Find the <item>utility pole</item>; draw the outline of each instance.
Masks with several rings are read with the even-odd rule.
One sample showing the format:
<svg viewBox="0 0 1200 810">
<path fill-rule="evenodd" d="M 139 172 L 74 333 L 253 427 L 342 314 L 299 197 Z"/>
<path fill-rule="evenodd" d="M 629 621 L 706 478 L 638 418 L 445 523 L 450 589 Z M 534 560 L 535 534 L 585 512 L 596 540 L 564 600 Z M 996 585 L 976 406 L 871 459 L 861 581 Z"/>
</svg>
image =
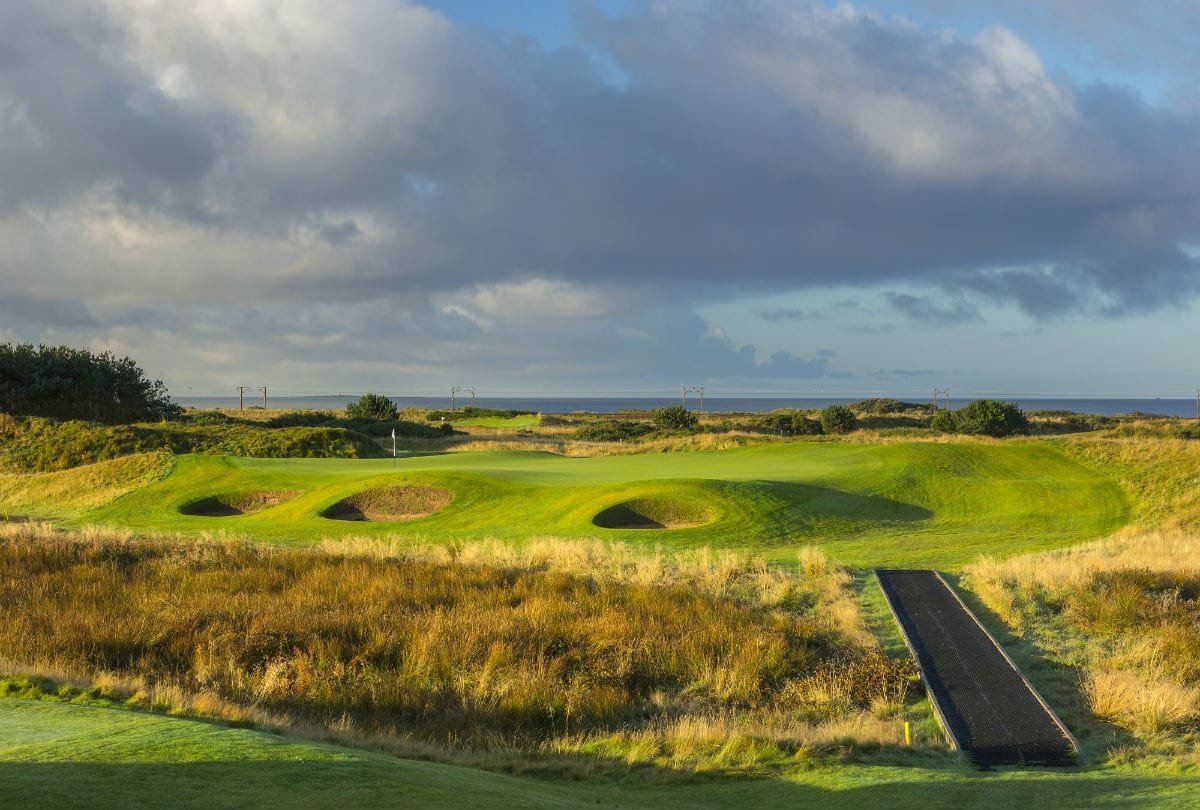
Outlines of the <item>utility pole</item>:
<svg viewBox="0 0 1200 810">
<path fill-rule="evenodd" d="M 1196 411 L 1197 415 L 1196 418 L 1200 421 L 1200 389 L 1197 389 L 1196 394 Z"/>
<path fill-rule="evenodd" d="M 267 387 L 261 385 L 258 390 L 260 390 L 262 394 L 263 400 L 263 407 L 265 411 L 267 407 Z"/>
<path fill-rule="evenodd" d="M 692 393 L 698 394 L 700 403 L 699 410 L 704 413 L 704 386 L 686 386 L 682 388 L 683 400 L 683 405 L 686 409 L 686 400 L 687 394 Z"/>
<path fill-rule="evenodd" d="M 474 407 L 476 399 L 476 387 L 466 387 L 466 390 L 470 392 L 471 398 L 471 406 Z"/>
<path fill-rule="evenodd" d="M 250 388 L 246 386 L 238 386 L 237 389 L 239 393 L 239 411 L 244 410 L 244 394 Z"/>
<path fill-rule="evenodd" d="M 454 409 L 456 400 L 456 394 L 460 388 L 457 386 L 450 386 L 450 409 Z"/>
<path fill-rule="evenodd" d="M 934 388 L 932 404 L 934 413 L 937 413 L 939 409 L 938 401 L 940 396 L 944 396 L 945 400 L 945 409 L 950 411 L 950 389 L 948 388 L 942 389 Z"/>
</svg>

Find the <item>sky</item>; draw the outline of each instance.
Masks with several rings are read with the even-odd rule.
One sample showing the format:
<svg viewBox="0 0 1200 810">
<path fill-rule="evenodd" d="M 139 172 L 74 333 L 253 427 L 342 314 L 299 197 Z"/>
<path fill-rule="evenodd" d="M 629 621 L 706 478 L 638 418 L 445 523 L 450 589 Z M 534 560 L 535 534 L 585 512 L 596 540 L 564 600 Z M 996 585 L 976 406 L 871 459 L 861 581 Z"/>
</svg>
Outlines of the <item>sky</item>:
<svg viewBox="0 0 1200 810">
<path fill-rule="evenodd" d="M 1200 4 L 1195 0 L 978 0 L 878 0 L 854 4 L 797 0 L 347 0 L 218 0 L 184 4 L 155 0 L 11 0 L 0 5 L 0 341 L 67 344 L 129 355 L 177 395 L 230 394 L 237 385 L 266 386 L 280 394 L 356 393 L 433 394 L 459 384 L 489 395 L 649 395 L 701 385 L 712 395 L 914 395 L 949 386 L 956 395 L 1190 396 L 1200 384 Z"/>
</svg>

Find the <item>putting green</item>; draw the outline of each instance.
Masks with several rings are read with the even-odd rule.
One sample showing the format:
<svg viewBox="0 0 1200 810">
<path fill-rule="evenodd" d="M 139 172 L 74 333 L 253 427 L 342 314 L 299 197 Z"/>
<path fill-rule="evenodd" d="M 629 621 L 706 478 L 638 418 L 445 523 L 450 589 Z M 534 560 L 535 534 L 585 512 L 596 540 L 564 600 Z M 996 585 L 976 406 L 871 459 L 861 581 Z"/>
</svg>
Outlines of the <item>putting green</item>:
<svg viewBox="0 0 1200 810">
<path fill-rule="evenodd" d="M 851 566 L 913 565 L 955 568 L 984 553 L 1000 555 L 1059 547 L 1105 535 L 1128 520 L 1129 502 L 1117 482 L 1080 465 L 1047 443 L 1034 440 L 1013 442 L 853 444 L 814 442 L 763 445 L 729 450 L 577 458 L 527 451 L 411 455 L 397 460 L 257 459 L 180 456 L 168 476 L 97 508 L 78 510 L 68 522 L 114 524 L 137 529 L 197 533 L 222 530 L 272 541 L 305 543 L 349 534 L 419 538 L 428 541 L 492 538 L 519 540 L 544 536 L 615 539 L 667 547 L 709 546 L 749 549 L 776 559 L 790 559 L 799 545 L 818 544 L 840 561 Z M 400 523 L 346 522 L 321 517 L 331 506 L 364 490 L 402 485 L 441 487 L 453 493 L 453 501 L 432 515 Z M 606 528 L 596 524 L 596 516 L 623 503 L 646 500 L 687 510 L 700 503 L 712 519 L 684 528 Z M 219 517 L 180 514 L 181 508 L 202 498 L 220 498 L 253 491 L 295 491 L 291 500 L 250 514 Z"/>
</svg>

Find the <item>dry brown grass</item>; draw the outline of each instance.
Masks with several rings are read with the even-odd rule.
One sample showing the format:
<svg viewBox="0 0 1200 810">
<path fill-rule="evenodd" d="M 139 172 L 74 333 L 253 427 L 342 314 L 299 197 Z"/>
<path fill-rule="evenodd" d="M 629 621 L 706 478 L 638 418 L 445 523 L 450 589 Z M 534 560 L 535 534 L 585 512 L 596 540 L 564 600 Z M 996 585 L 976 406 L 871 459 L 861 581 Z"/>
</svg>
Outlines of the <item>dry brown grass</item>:
<svg viewBox="0 0 1200 810">
<path fill-rule="evenodd" d="M 1022 634 L 1081 669 L 1081 689 L 1093 714 L 1176 752 L 1194 747 L 1200 732 L 1200 536 L 1177 529 L 1155 532 L 1129 530 L 1107 540 L 1075 548 L 1005 560 L 984 559 L 967 570 L 973 588 L 993 610 Z"/>
<path fill-rule="evenodd" d="M 895 710 L 911 674 L 867 643 L 842 573 L 816 551 L 804 551 L 799 570 L 788 572 L 736 554 L 703 551 L 677 556 L 641 554 L 621 544 L 539 541 L 517 548 L 494 542 L 423 548 L 357 540 L 329 543 L 320 551 L 252 547 L 231 541 L 184 544 L 135 539 L 97 529 L 68 536 L 41 525 L 0 527 L 0 608 L 9 619 L 0 626 L 0 655 L 86 682 L 107 678 L 140 685 L 142 702 L 183 711 L 292 723 L 350 733 L 435 741 L 448 738 L 473 748 L 506 747 L 528 751 L 563 750 L 584 741 L 657 738 L 662 747 L 704 725 L 771 739 L 771 746 L 816 746 L 852 727 L 862 744 L 895 739 Z M 854 720 L 871 711 L 879 723 Z"/>
</svg>

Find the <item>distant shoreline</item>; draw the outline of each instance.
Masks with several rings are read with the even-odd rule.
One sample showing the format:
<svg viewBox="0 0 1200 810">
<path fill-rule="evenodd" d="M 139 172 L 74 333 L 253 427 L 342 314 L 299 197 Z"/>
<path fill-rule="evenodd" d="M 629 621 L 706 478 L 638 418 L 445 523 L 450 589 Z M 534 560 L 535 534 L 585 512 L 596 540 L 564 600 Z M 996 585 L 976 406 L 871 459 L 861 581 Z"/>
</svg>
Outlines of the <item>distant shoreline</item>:
<svg viewBox="0 0 1200 810">
<path fill-rule="evenodd" d="M 1173 417 L 1196 417 L 1196 402 L 1190 398 L 1046 398 L 991 396 L 996 399 L 1017 403 L 1024 411 L 1069 411 L 1082 414 L 1109 415 L 1137 413 Z M 552 413 L 591 412 L 596 413 L 615 413 L 631 410 L 647 410 L 681 403 L 680 396 L 655 397 L 479 397 L 472 403 L 480 407 Z M 711 413 L 761 413 L 783 408 L 810 409 L 859 401 L 865 397 L 714 397 L 705 397 L 704 410 Z M 358 396 L 340 395 L 268 397 L 267 407 L 283 409 L 338 409 L 356 400 Z M 182 396 L 172 398 L 181 406 L 202 409 L 238 407 L 238 396 Z M 398 407 L 429 408 L 445 408 L 450 404 L 447 396 L 392 396 Z M 951 397 L 950 408 L 959 408 L 976 398 Z M 246 396 L 245 407 L 262 406 L 262 398 Z M 699 410 L 699 398 L 689 395 L 688 408 Z M 471 405 L 470 395 L 456 398 L 456 406 Z M 929 398 L 896 396 L 902 401 L 928 402 Z"/>
</svg>

